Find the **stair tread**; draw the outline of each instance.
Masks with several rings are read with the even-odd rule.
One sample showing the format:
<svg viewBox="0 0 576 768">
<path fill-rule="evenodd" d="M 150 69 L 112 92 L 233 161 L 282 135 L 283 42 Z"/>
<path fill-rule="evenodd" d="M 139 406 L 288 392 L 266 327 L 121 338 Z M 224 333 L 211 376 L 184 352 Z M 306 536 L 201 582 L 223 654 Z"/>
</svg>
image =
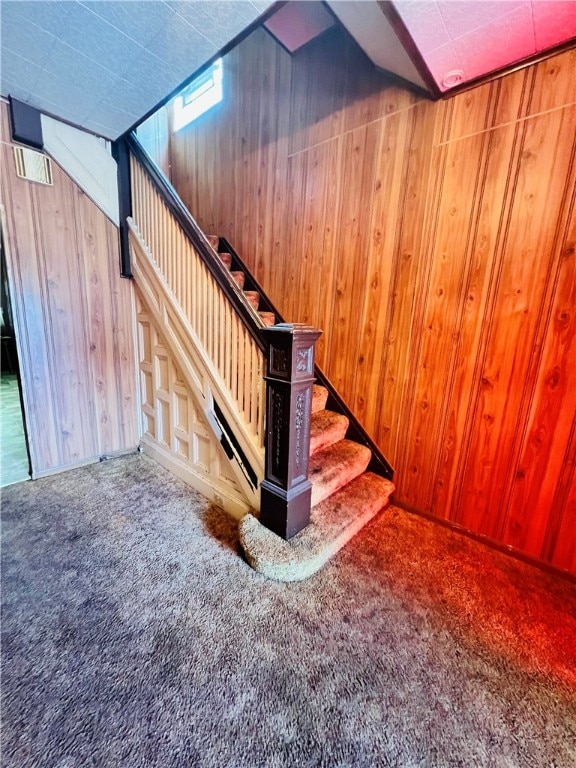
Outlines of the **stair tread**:
<svg viewBox="0 0 576 768">
<path fill-rule="evenodd" d="M 313 385 L 312 406 L 312 414 L 322 410 L 325 408 L 328 396 L 328 390 L 324 387 L 315 384 Z"/>
<path fill-rule="evenodd" d="M 330 497 L 312 509 L 309 525 L 287 542 L 263 526 L 251 515 L 245 515 L 240 524 L 240 541 L 249 564 L 257 571 L 272 579 L 288 582 L 301 581 L 315 573 L 354 536 L 387 504 L 395 488 L 392 482 L 370 472 L 364 472 Z"/>
<path fill-rule="evenodd" d="M 340 489 L 366 470 L 372 455 L 369 448 L 353 441 L 344 439 L 326 448 L 316 452 L 310 459 L 309 466 L 309 478 L 312 484 L 312 491 L 311 506 L 313 507 Z"/>
<path fill-rule="evenodd" d="M 242 271 L 231 271 L 231 275 L 240 288 L 243 288 L 245 280 L 245 273 Z"/>
<path fill-rule="evenodd" d="M 232 262 L 232 257 L 230 253 L 224 252 L 219 252 L 218 255 L 221 260 L 228 269 L 230 269 Z"/>
<path fill-rule="evenodd" d="M 260 297 L 260 293 L 256 291 L 244 291 L 244 294 L 249 303 L 257 310 L 259 305 Z"/>
<path fill-rule="evenodd" d="M 349 419 L 345 416 L 332 411 L 323 409 L 312 414 L 310 426 L 310 456 L 318 451 L 336 443 L 344 439 L 349 425 Z"/>
<path fill-rule="evenodd" d="M 276 318 L 273 312 L 261 311 L 258 313 L 264 324 L 268 327 L 272 326 L 276 324 Z"/>
</svg>

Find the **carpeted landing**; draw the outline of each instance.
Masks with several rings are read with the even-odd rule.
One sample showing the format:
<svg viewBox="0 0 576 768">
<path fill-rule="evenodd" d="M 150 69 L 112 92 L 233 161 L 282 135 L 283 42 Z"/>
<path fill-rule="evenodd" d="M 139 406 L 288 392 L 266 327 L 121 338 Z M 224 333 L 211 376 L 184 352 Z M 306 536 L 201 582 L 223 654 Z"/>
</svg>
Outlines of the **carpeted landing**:
<svg viewBox="0 0 576 768">
<path fill-rule="evenodd" d="M 144 456 L 134 456 L 3 489 L 2 760 L 3 768 L 177 767 L 425 767 L 572 768 L 576 763 L 576 596 L 574 586 L 393 507 L 378 515 L 318 573 L 300 584 L 272 582 L 251 569 L 238 553 L 237 523 Z"/>
</svg>

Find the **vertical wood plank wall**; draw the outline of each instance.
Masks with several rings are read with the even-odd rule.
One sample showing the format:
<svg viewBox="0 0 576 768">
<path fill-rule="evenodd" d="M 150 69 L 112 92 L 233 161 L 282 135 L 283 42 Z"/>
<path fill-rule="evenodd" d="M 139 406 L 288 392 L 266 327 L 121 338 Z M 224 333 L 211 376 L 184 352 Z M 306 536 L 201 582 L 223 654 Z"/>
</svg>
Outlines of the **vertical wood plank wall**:
<svg viewBox="0 0 576 768">
<path fill-rule="evenodd" d="M 52 163 L 53 187 L 34 183 L 17 178 L 10 136 L 7 104 L 0 106 L 2 123 L 2 163 L 1 198 L 6 211 L 7 258 L 11 275 L 13 310 L 18 325 L 19 355 L 33 475 L 37 476 L 95 459 L 102 455 L 135 448 L 139 440 L 132 284 L 119 276 L 118 230 L 56 163 Z"/>
<path fill-rule="evenodd" d="M 397 501 L 407 507 L 433 514 L 576 573 L 575 454 L 576 450 L 575 113 L 576 51 L 570 51 L 444 101 L 433 104 L 387 84 L 339 30 L 331 31 L 291 57 L 260 29 L 224 59 L 225 101 L 171 139 L 172 181 L 206 232 L 228 237 L 287 319 L 315 324 L 325 331 L 318 348 L 319 362 L 396 469 Z"/>
</svg>

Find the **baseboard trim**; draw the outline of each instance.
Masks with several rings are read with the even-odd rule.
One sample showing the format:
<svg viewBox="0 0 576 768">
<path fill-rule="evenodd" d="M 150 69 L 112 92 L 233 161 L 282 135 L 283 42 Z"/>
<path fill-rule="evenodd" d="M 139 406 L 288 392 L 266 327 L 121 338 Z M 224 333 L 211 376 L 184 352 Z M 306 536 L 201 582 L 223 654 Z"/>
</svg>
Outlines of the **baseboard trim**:
<svg viewBox="0 0 576 768">
<path fill-rule="evenodd" d="M 560 577 L 576 585 L 576 575 L 566 570 L 557 567 L 552 564 L 522 552 L 516 548 L 496 542 L 488 537 L 471 531 L 456 523 L 442 518 L 437 517 L 430 513 L 415 509 L 392 499 L 391 505 L 404 511 L 435 523 L 467 537 L 501 553 L 515 558 L 554 576 Z"/>
<path fill-rule="evenodd" d="M 235 519 L 239 520 L 246 514 L 252 510 L 248 502 L 234 495 L 230 488 L 224 486 L 205 476 L 202 476 L 183 460 L 175 456 L 168 450 L 145 434 L 141 440 L 141 449 L 143 453 L 154 460 L 185 483 L 222 508 Z"/>
<path fill-rule="evenodd" d="M 135 445 L 129 448 L 123 449 L 87 458 L 80 461 L 43 470 L 37 471 L 33 471 L 31 475 L 31 480 L 36 480 L 65 472 L 107 460 L 134 454 L 139 451 L 139 446 Z"/>
</svg>

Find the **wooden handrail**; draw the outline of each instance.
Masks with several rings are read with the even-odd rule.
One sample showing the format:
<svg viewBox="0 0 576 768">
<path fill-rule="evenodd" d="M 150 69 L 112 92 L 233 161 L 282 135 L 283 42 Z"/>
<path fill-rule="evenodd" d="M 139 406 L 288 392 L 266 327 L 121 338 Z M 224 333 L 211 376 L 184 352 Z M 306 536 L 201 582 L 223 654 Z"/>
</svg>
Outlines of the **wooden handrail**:
<svg viewBox="0 0 576 768">
<path fill-rule="evenodd" d="M 213 251 L 207 239 L 171 184 L 149 156 L 133 133 L 127 139 L 128 147 L 143 168 L 162 197 L 168 209 L 192 244 L 209 271 L 224 293 L 234 306 L 235 310 L 251 336 L 262 352 L 266 352 L 267 347 L 263 332 L 263 328 L 254 312 L 231 281 L 227 279 L 224 270 L 214 256 Z"/>
</svg>

